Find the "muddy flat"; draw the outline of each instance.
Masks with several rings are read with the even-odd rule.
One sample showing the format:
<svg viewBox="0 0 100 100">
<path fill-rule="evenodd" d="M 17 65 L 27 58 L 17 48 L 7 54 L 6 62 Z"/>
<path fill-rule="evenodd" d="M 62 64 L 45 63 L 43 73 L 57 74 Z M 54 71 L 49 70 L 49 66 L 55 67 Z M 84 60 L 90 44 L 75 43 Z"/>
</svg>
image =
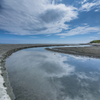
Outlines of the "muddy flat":
<svg viewBox="0 0 100 100">
<path fill-rule="evenodd" d="M 46 50 L 48 50 L 62 53 L 71 54 L 77 55 L 86 56 L 93 57 L 100 58 L 100 45 L 91 45 L 93 46 L 83 47 L 64 47 L 50 48 L 46 48 Z"/>
</svg>

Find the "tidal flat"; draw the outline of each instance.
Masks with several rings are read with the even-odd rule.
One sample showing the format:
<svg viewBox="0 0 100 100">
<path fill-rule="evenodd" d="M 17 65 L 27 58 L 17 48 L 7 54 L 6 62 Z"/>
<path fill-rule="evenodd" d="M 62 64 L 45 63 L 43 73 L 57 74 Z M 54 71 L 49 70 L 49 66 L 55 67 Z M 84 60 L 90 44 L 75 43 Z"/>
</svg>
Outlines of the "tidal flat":
<svg viewBox="0 0 100 100">
<path fill-rule="evenodd" d="M 12 54 L 9 58 L 6 59 L 6 63 L 5 67 L 7 68 L 9 79 L 10 77 L 10 82 L 13 89 L 14 95 L 15 93 L 16 100 L 99 100 L 100 96 L 100 59 L 93 58 L 87 57 L 76 56 L 72 55 L 53 52 L 45 50 L 45 47 L 33 48 L 21 50 L 17 52 Z"/>
<path fill-rule="evenodd" d="M 100 43 L 96 44 L 92 44 L 91 46 L 91 44 L 87 46 L 82 46 L 84 47 L 80 46 L 78 46 L 72 47 L 74 46 L 70 47 L 58 47 L 50 48 L 46 48 L 46 50 L 50 50 L 51 51 L 63 53 L 70 54 L 78 55 L 85 56 L 89 57 L 100 58 Z"/>
<path fill-rule="evenodd" d="M 15 97 L 14 97 L 11 86 L 10 85 L 9 79 L 8 78 L 8 74 L 6 68 L 4 67 L 5 65 L 5 59 L 11 55 L 13 53 L 18 51 L 19 50 L 27 48 L 41 47 L 48 46 L 63 46 L 66 44 L 0 44 L 0 100 L 14 100 Z"/>
<path fill-rule="evenodd" d="M 65 44 L 61 45 L 52 45 L 48 44 L 50 45 L 4 45 L 0 46 L 0 51 L 1 57 L 0 56 L 1 67 L 0 69 L 6 68 L 5 69 L 4 71 L 7 71 L 8 76 L 8 80 L 10 83 L 14 93 L 16 100 L 25 100 L 32 100 L 32 98 L 34 98 L 33 100 L 82 100 L 87 99 L 95 100 L 99 100 L 100 91 L 99 80 L 100 77 L 99 72 L 100 68 L 99 67 L 100 63 L 100 59 L 93 58 L 89 57 L 77 56 L 66 54 L 62 54 L 54 52 L 46 51 L 45 48 L 32 48 L 32 47 L 36 47 L 41 46 L 39 47 L 45 46 L 43 47 L 50 46 L 64 46 L 66 45 Z M 8 88 L 9 88 L 6 81 L 7 81 L 1 71 L 1 75 L 0 77 L 2 81 L 0 86 L 0 93 L 4 94 L 5 95 L 0 95 L 0 99 L 3 100 L 10 100 L 10 98 L 13 100 L 11 97 L 12 96 Z M 94 47 L 99 49 L 96 49 L 100 51 L 99 46 L 100 45 L 93 45 L 89 47 L 88 48 Z M 66 44 L 69 48 L 80 48 L 76 44 L 76 46 L 77 47 L 69 47 L 70 46 L 75 46 L 75 45 L 70 45 Z M 31 48 L 33 49 L 24 49 L 26 48 Z M 6 91 L 7 89 L 7 91 L 9 95 L 7 95 Z M 80 47 L 82 48 L 87 48 L 87 46 L 86 47 Z M 6 62 L 5 63 L 5 58 L 7 58 Z M 3 86 L 4 82 L 6 87 Z M 10 55 L 11 55 L 8 59 L 7 57 Z M 5 91 L 1 91 L 2 89 Z M 64 48 L 68 48 L 66 47 L 64 47 Z M 25 50 L 20 50 L 23 49 Z M 12 53 L 15 52 L 17 53 Z M 9 80 L 10 77 L 10 82 Z"/>
</svg>

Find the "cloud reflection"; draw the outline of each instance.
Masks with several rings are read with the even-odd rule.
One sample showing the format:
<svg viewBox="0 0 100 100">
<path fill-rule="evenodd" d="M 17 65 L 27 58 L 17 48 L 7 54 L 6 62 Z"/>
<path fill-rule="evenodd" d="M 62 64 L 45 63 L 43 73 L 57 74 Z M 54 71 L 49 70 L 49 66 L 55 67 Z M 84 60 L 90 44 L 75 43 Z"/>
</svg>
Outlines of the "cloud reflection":
<svg viewBox="0 0 100 100">
<path fill-rule="evenodd" d="M 36 51 L 33 53 L 33 51 L 21 51 L 19 52 L 18 52 L 12 55 L 11 58 L 13 62 L 16 62 L 13 64 L 17 63 L 16 64 L 20 63 L 22 67 L 23 66 L 27 66 L 32 68 L 36 68 L 35 67 L 39 70 L 41 69 L 43 72 L 47 74 L 47 76 L 51 76 L 62 77 L 64 75 L 70 75 L 73 71 L 74 73 L 74 66 L 69 65 L 66 63 L 63 62 L 66 61 L 67 61 L 67 56 L 62 56 L 62 55 L 57 53 L 55 54 L 56 53 L 46 52 L 41 52 L 43 53 Z M 11 59 L 10 61 L 7 63 L 10 63 Z"/>
<path fill-rule="evenodd" d="M 8 71 L 9 69 L 9 76 L 11 77 L 13 85 L 15 88 L 15 94 L 19 95 L 20 93 L 18 91 L 22 91 L 19 89 L 23 88 L 21 89 L 26 88 L 23 90 L 27 91 L 30 90 L 30 92 L 28 93 L 34 92 L 34 96 L 38 97 L 39 100 L 41 100 L 41 98 L 43 98 L 42 100 L 60 100 L 62 94 L 61 89 L 64 88 L 61 84 L 61 83 L 58 79 L 64 76 L 72 75 L 71 74 L 73 71 L 74 73 L 74 67 L 69 65 L 63 62 L 67 60 L 67 57 L 65 56 L 60 55 L 62 54 L 57 54 L 49 52 L 29 51 L 20 51 L 15 53 L 9 58 L 11 59 L 7 59 L 7 65 L 10 65 Z M 17 93 L 16 94 L 16 89 L 18 89 L 18 90 Z M 24 95 L 24 94 L 20 94 L 22 95 Z M 13 73 L 13 77 L 12 75 Z"/>
<path fill-rule="evenodd" d="M 29 100 L 33 98 L 35 98 L 32 100 L 99 100 L 100 96 L 100 84 L 99 86 L 100 79 L 100 75 L 98 71 L 97 73 L 97 66 L 95 70 L 91 62 L 94 59 L 88 60 L 88 59 L 84 57 L 83 59 L 79 57 L 75 57 L 64 54 L 56 53 L 47 51 L 43 52 L 45 51 L 41 49 L 40 50 L 36 49 L 36 51 L 31 49 L 27 49 L 29 50 L 22 50 L 18 52 L 15 53 L 7 59 L 6 64 L 9 74 L 9 78 L 10 76 L 12 86 L 14 90 L 15 95 L 17 96 L 18 100 L 22 100 L 22 97 L 24 97 L 23 100 Z M 85 66 L 84 66 L 87 61 L 91 65 L 86 67 Z M 96 61 L 98 60 L 94 60 L 94 62 Z M 88 67 L 88 71 L 86 70 Z M 71 64 L 74 63 L 74 65 Z M 84 63 L 83 61 L 84 59 Z M 80 66 L 81 64 L 81 68 Z"/>
</svg>

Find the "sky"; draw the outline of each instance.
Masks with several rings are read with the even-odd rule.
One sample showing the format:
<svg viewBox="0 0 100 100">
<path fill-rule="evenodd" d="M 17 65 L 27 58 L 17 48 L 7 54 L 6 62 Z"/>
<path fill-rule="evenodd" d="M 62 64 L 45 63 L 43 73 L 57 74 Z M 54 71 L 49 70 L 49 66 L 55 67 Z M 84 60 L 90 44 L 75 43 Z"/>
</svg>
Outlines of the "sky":
<svg viewBox="0 0 100 100">
<path fill-rule="evenodd" d="M 87 43 L 93 40 L 97 40 L 100 39 L 100 0 L 0 0 L 0 43 L 8 43 L 12 44 L 25 43 L 71 43 Z"/>
</svg>

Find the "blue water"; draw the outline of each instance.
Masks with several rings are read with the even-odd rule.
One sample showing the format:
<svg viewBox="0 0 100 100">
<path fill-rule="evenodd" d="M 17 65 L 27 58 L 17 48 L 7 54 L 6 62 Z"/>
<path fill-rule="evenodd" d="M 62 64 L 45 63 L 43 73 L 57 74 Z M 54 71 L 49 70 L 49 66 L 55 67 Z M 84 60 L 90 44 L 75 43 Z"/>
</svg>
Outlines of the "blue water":
<svg viewBox="0 0 100 100">
<path fill-rule="evenodd" d="M 13 91 L 16 97 L 16 100 L 100 100 L 100 59 L 84 57 L 71 55 L 59 53 L 48 51 L 45 50 L 45 48 L 30 48 L 32 49 L 27 49 L 21 50 L 17 52 L 12 54 L 9 58 L 6 59 L 6 66 Z"/>
</svg>

